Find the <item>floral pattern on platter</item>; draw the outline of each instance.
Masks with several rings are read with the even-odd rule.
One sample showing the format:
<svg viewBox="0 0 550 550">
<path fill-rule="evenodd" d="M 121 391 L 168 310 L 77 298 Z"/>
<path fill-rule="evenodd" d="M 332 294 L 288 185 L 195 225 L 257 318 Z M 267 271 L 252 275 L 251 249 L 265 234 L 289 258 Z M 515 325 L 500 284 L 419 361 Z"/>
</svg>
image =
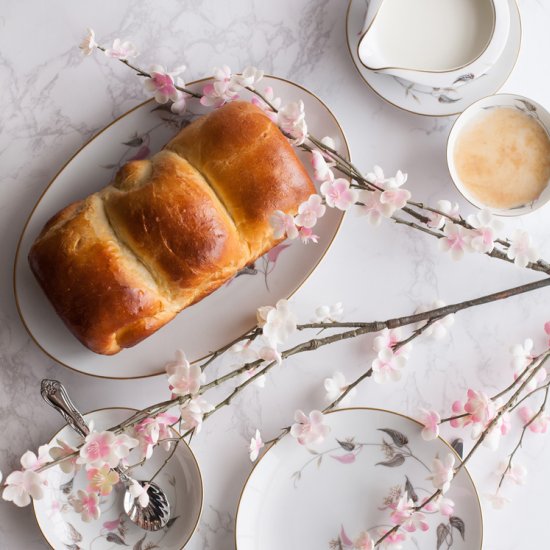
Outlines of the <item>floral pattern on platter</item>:
<svg viewBox="0 0 550 550">
<path fill-rule="evenodd" d="M 378 448 L 380 455 L 376 457 L 375 467 L 398 468 L 410 460 L 422 465 L 426 472 L 431 472 L 429 465 L 413 452 L 409 443 L 409 438 L 399 430 L 385 427 L 376 429 L 383 434 L 380 441 L 361 442 L 354 436 L 336 440 L 337 445 L 320 452 L 310 448 L 306 449 L 313 456 L 306 461 L 301 468 L 293 473 L 291 478 L 296 489 L 305 469 L 314 464 L 320 469 L 326 457 L 346 466 L 356 464 L 360 454 L 367 448 Z M 448 499 L 445 512 L 443 505 L 426 508 L 423 513 L 429 516 L 440 516 L 441 520 L 435 530 L 435 550 L 451 550 L 458 535 L 466 543 L 466 522 L 454 512 L 454 503 Z M 404 481 L 393 485 L 377 509 L 394 511 L 398 508 L 400 499 L 410 500 L 415 506 L 422 502 L 421 494 L 426 498 L 433 492 L 433 488 L 413 483 L 408 475 L 404 475 Z M 342 523 L 338 535 L 328 542 L 328 550 L 354 550 L 362 547 L 360 541 L 365 537 L 371 537 L 374 542 L 380 535 L 380 529 L 391 530 L 393 524 L 380 524 L 369 526 L 354 538 L 349 537 Z M 411 527 L 411 531 L 415 531 L 416 527 Z"/>
</svg>

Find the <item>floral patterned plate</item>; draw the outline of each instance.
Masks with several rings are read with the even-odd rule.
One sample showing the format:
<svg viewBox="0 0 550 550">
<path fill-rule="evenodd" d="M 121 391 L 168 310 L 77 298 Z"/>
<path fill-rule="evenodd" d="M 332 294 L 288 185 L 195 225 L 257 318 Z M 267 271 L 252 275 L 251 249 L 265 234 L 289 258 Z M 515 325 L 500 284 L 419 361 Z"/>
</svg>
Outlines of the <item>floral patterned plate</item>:
<svg viewBox="0 0 550 550">
<path fill-rule="evenodd" d="M 183 119 L 160 107 L 151 100 L 136 107 L 105 128 L 81 149 L 61 170 L 49 185 L 31 213 L 19 242 L 14 269 L 14 289 L 18 311 L 31 337 L 48 355 L 61 364 L 83 373 L 106 378 L 136 378 L 162 374 L 165 365 L 176 349 L 184 347 L 189 360 L 196 360 L 236 338 L 254 325 L 256 308 L 263 305 L 271 305 L 297 291 L 321 261 L 333 241 L 343 218 L 343 212 L 331 208 L 315 227 L 320 238 L 318 244 L 303 245 L 299 240 L 282 243 L 244 270 L 222 288 L 200 302 L 185 310 L 163 328 L 136 346 L 113 356 L 102 356 L 89 351 L 74 338 L 56 314 L 39 287 L 28 266 L 27 256 L 32 243 L 47 220 L 62 207 L 99 189 L 110 182 L 120 165 L 129 160 L 144 158 L 157 151 L 189 120 L 209 110 L 196 100 L 189 101 L 188 111 Z M 335 139 L 336 148 L 349 159 L 349 150 L 341 126 L 326 105 L 313 94 L 300 86 L 279 78 L 266 76 L 258 88 L 272 87 L 276 96 L 286 101 L 303 100 L 309 129 L 319 137 L 329 136 Z M 189 89 L 200 91 L 208 79 L 188 84 Z M 310 169 L 309 157 L 302 156 L 305 166 Z M 240 99 L 247 99 L 252 94 L 244 90 Z"/>
<path fill-rule="evenodd" d="M 413 501 L 420 502 L 434 491 L 431 481 L 427 480 L 434 459 L 438 454 L 442 459 L 453 450 L 442 438 L 429 442 L 422 440 L 420 424 L 399 414 L 376 409 L 355 408 L 338 410 L 325 416 L 325 422 L 331 430 L 323 443 L 310 449 L 300 445 L 288 435 L 268 450 L 255 466 L 242 492 L 236 519 L 236 545 L 238 550 L 352 550 L 367 548 L 365 533 L 376 539 L 392 526 L 390 516 L 405 491 Z M 440 510 L 426 511 L 425 516 L 430 529 L 406 532 L 404 541 L 397 540 L 380 546 L 381 550 L 479 550 L 482 545 L 482 519 L 480 502 L 471 477 L 466 470 L 462 469 L 445 495 L 446 500 L 438 504 Z"/>
<path fill-rule="evenodd" d="M 449 116 L 459 114 L 475 101 L 498 92 L 507 80 L 515 66 L 520 51 L 522 34 L 520 11 L 516 0 L 508 0 L 510 7 L 510 32 L 507 45 L 495 65 L 484 75 L 472 80 L 472 74 L 466 74 L 456 80 L 456 86 L 448 88 L 433 88 L 417 85 L 397 77 L 369 70 L 360 61 L 358 55 L 358 45 L 370 0 L 349 0 L 346 25 L 348 47 L 354 63 L 362 78 L 374 92 L 391 104 L 404 110 L 423 115 L 434 116 Z"/>
<path fill-rule="evenodd" d="M 65 474 L 57 466 L 46 471 L 48 484 L 44 498 L 33 502 L 34 511 L 40 530 L 50 546 L 56 550 L 112 550 L 126 547 L 136 550 L 180 550 L 186 545 L 196 528 L 201 514 L 203 501 L 203 489 L 200 469 L 192 452 L 185 442 L 181 442 L 170 461 L 155 480 L 168 496 L 171 508 L 171 518 L 165 528 L 157 532 L 146 532 L 134 525 L 124 513 L 122 504 L 124 489 L 120 483 L 108 497 L 101 497 L 100 502 L 101 517 L 96 521 L 85 523 L 70 504 L 76 497 L 78 490 L 86 487 L 87 482 L 84 470 L 74 474 Z M 94 422 L 95 429 L 102 430 L 118 424 L 134 413 L 133 409 L 121 408 L 99 409 L 84 416 L 86 420 Z M 132 471 L 136 479 L 148 479 L 158 470 L 170 453 L 157 446 L 152 456 L 143 466 Z M 49 441 L 54 444 L 58 437 L 71 445 L 78 444 L 79 438 L 71 428 L 66 426 Z"/>
</svg>

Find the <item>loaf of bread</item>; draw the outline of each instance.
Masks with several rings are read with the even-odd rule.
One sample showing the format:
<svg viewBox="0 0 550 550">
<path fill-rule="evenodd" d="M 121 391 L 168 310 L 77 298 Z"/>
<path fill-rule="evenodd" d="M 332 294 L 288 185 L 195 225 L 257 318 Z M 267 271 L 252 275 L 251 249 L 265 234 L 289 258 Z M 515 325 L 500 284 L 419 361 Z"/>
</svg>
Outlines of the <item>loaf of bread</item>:
<svg viewBox="0 0 550 550">
<path fill-rule="evenodd" d="M 308 174 L 285 137 L 261 110 L 249 103 L 237 101 L 230 103 L 195 121 L 185 128 L 158 153 L 148 160 L 130 161 L 121 168 L 112 183 L 98 192 L 63 209 L 48 222 L 32 246 L 29 255 L 31 269 L 58 314 L 75 336 L 93 352 L 109 355 L 136 344 L 171 320 L 181 310 L 205 297 L 278 243 L 270 227 L 269 218 L 276 209 L 295 215 L 298 205 L 316 191 Z"/>
</svg>

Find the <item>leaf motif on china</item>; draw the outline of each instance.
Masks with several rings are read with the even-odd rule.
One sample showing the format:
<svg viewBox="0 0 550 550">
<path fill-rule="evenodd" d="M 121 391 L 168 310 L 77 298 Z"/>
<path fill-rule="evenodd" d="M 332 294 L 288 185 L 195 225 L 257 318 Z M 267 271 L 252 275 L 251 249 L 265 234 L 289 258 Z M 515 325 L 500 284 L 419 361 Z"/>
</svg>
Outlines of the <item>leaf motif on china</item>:
<svg viewBox="0 0 550 550">
<path fill-rule="evenodd" d="M 453 84 L 464 83 L 462 82 L 467 82 L 474 79 L 475 77 L 476 76 L 472 73 L 467 73 L 457 78 L 453 83 Z"/>
<path fill-rule="evenodd" d="M 69 537 L 72 541 L 77 543 L 82 541 L 83 540 L 83 536 L 82 535 L 71 523 L 67 522 L 66 524 L 68 528 L 68 533 Z"/>
<path fill-rule="evenodd" d="M 460 100 L 460 98 L 452 98 L 445 94 L 441 94 L 438 98 L 439 103 L 445 103 L 447 104 L 454 103 Z"/>
<path fill-rule="evenodd" d="M 522 99 L 517 99 L 517 101 L 518 101 L 524 105 L 527 110 L 528 111 L 532 112 L 536 112 L 537 110 L 536 106 L 532 103 L 529 101 Z"/>
<path fill-rule="evenodd" d="M 74 478 L 73 476 L 70 480 L 63 484 L 59 486 L 59 490 L 60 489 L 62 493 L 68 495 L 72 490 L 74 482 Z"/>
<path fill-rule="evenodd" d="M 345 450 L 349 452 L 353 451 L 354 450 L 356 446 L 353 440 L 354 439 L 350 439 L 342 441 L 337 439 L 337 443 Z"/>
<path fill-rule="evenodd" d="M 106 537 L 106 540 L 113 543 L 124 546 L 128 546 L 125 542 L 120 536 L 113 532 L 109 532 Z"/>
<path fill-rule="evenodd" d="M 405 490 L 407 493 L 409 497 L 415 503 L 419 502 L 418 501 L 418 496 L 412 484 L 407 476 L 406 477 Z"/>
<path fill-rule="evenodd" d="M 388 428 L 381 428 L 377 431 L 381 431 L 387 434 L 392 440 L 394 444 L 398 447 L 402 447 L 408 444 L 409 442 L 408 438 L 402 433 L 396 430 Z"/>
<path fill-rule="evenodd" d="M 438 525 L 436 533 L 437 533 L 437 543 L 436 550 L 440 550 L 440 549 L 443 545 L 450 534 L 450 530 L 449 526 L 443 523 L 442 523 Z"/>
<path fill-rule="evenodd" d="M 122 144 L 130 147 L 138 147 L 142 145 L 143 143 L 143 138 L 135 134 L 129 141 L 125 142 Z"/>
<path fill-rule="evenodd" d="M 463 540 L 465 540 L 465 525 L 464 521 L 460 518 L 456 516 L 452 516 L 451 518 L 450 516 L 449 522 L 451 526 L 458 530 Z"/>
<path fill-rule="evenodd" d="M 396 467 L 401 466 L 405 461 L 405 457 L 401 454 L 396 454 L 394 457 L 389 460 L 381 462 L 376 463 L 376 465 L 379 465 L 393 468 Z"/>
</svg>

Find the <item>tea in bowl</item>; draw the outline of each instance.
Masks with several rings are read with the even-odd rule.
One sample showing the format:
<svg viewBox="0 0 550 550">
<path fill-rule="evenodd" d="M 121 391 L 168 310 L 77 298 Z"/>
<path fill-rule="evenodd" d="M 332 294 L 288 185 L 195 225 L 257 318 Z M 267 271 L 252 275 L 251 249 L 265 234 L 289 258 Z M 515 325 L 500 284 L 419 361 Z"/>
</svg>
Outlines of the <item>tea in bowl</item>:
<svg viewBox="0 0 550 550">
<path fill-rule="evenodd" d="M 550 200 L 550 113 L 535 101 L 515 94 L 498 94 L 478 101 L 463 112 L 456 121 L 450 133 L 447 148 L 447 158 L 450 174 L 457 188 L 466 199 L 476 207 L 489 210 L 498 215 L 511 216 L 526 214 L 539 208 Z"/>
</svg>

